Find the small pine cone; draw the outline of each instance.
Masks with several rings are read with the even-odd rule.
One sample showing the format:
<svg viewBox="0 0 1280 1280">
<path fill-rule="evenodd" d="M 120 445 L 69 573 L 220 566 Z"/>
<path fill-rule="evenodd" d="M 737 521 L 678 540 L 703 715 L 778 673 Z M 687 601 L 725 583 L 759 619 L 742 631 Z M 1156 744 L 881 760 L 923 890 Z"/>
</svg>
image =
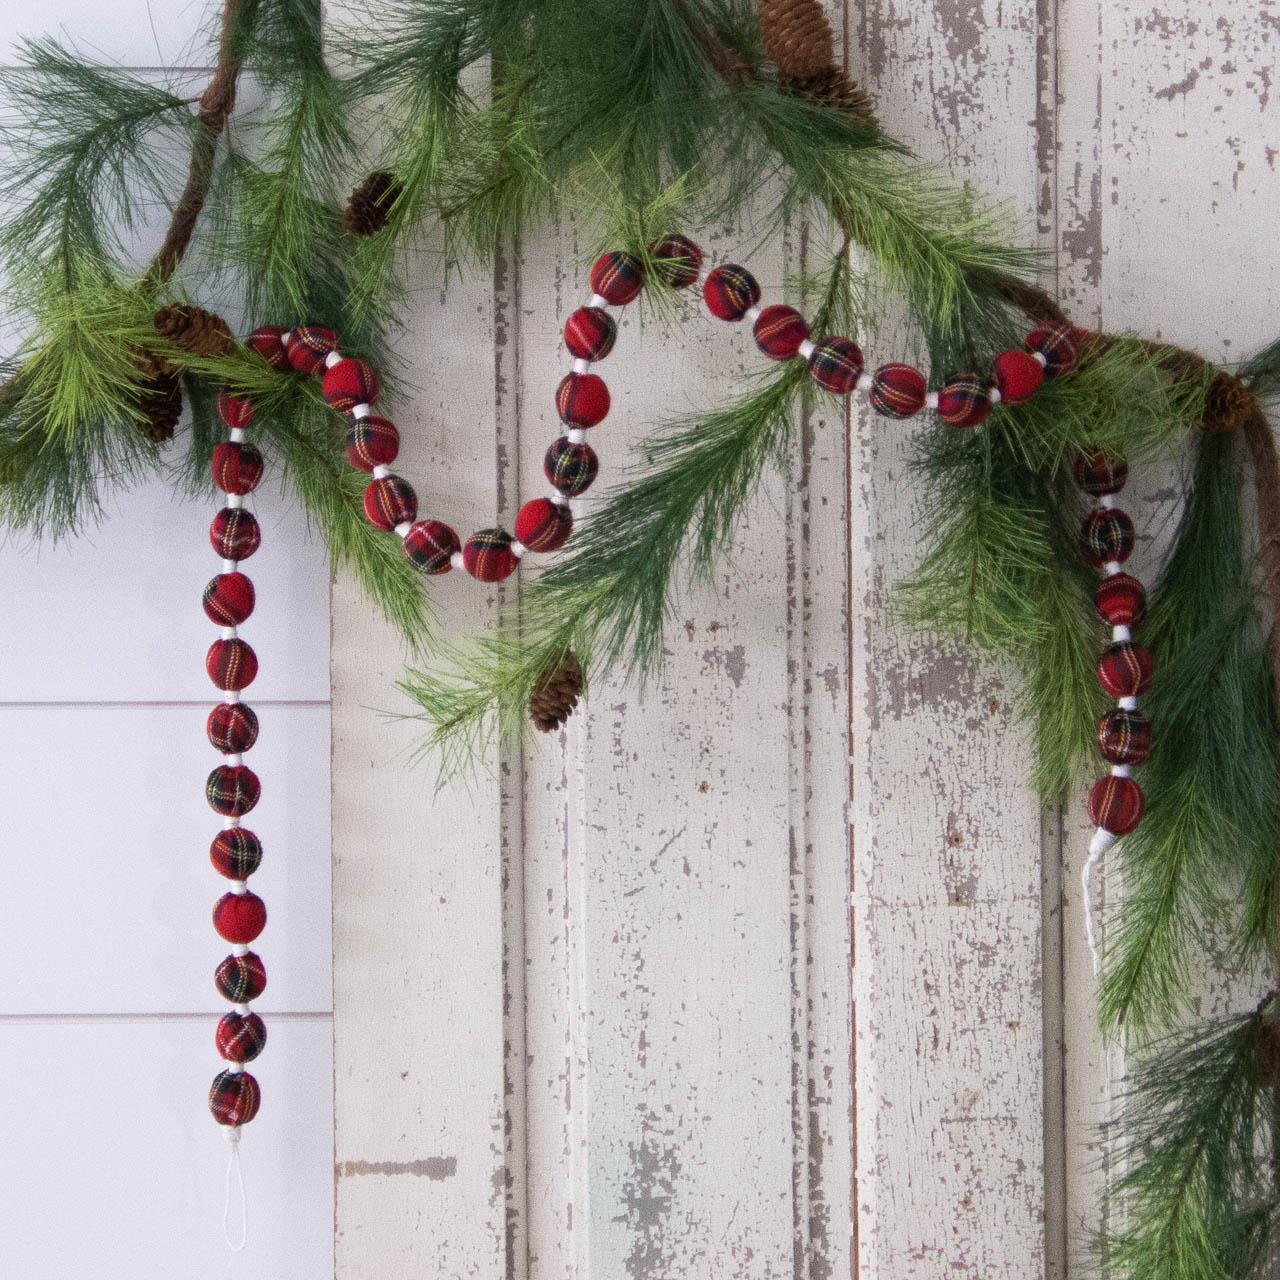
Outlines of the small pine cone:
<svg viewBox="0 0 1280 1280">
<path fill-rule="evenodd" d="M 145 378 L 139 389 L 137 407 L 140 417 L 136 424 L 139 431 L 156 444 L 164 443 L 172 438 L 183 408 L 181 385 L 177 376 L 171 373 Z"/>
<path fill-rule="evenodd" d="M 762 38 L 766 53 L 785 78 L 793 80 L 803 80 L 834 68 L 836 63 L 832 29 L 818 0 L 760 0 L 760 21 Z"/>
<path fill-rule="evenodd" d="M 798 78 L 784 76 L 781 82 L 782 87 L 792 94 L 806 98 L 819 105 L 860 117 L 870 122 L 875 120 L 873 104 L 869 96 L 839 68 L 829 68 L 810 76 Z"/>
<path fill-rule="evenodd" d="M 234 352 L 236 344 L 230 328 L 222 318 L 202 308 L 180 304 L 174 304 L 161 309 L 154 315 L 154 325 L 159 335 L 181 349 L 194 355 L 212 359 L 226 356 Z"/>
<path fill-rule="evenodd" d="M 1215 432 L 1227 432 L 1235 430 L 1242 426 L 1254 407 L 1254 396 L 1247 386 L 1237 377 L 1225 371 L 1218 371 L 1209 388 L 1200 424 L 1204 430 Z"/>
<path fill-rule="evenodd" d="M 568 720 L 576 708 L 584 683 L 581 667 L 572 651 L 566 651 L 558 665 L 547 670 L 540 679 L 530 698 L 529 708 L 531 718 L 538 731 L 546 733 L 556 730 Z"/>
<path fill-rule="evenodd" d="M 346 228 L 353 236 L 364 237 L 372 235 L 380 231 L 387 225 L 389 208 L 403 189 L 393 173 L 386 171 L 374 171 L 353 189 L 345 210 L 344 221 Z"/>
</svg>

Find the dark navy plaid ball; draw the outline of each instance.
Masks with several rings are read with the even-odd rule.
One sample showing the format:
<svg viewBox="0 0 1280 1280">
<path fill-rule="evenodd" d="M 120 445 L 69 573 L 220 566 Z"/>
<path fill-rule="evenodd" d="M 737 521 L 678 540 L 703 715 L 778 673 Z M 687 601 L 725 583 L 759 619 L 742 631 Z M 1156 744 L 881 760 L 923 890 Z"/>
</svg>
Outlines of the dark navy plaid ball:
<svg viewBox="0 0 1280 1280">
<path fill-rule="evenodd" d="M 209 1096 L 209 1107 L 216 1121 L 221 1125 L 235 1127 L 248 1123 L 255 1117 L 259 1109 L 261 1100 L 260 1088 L 255 1078 L 247 1072 L 226 1070 L 219 1073 L 214 1079 Z"/>
<path fill-rule="evenodd" d="M 1134 546 L 1135 534 L 1133 523 L 1127 514 L 1117 509 L 1099 509 L 1089 513 L 1083 521 L 1080 540 L 1081 554 L 1091 566 L 1099 567 L 1112 562 L 1122 563 L 1129 558 Z"/>
<path fill-rule="evenodd" d="M 814 381 L 827 390 L 838 395 L 848 395 L 853 391 L 863 371 L 864 363 L 861 351 L 856 343 L 844 337 L 830 336 L 819 341 L 809 359 L 809 371 Z"/>
<path fill-rule="evenodd" d="M 220 874 L 230 880 L 245 880 L 259 869 L 263 855 L 262 845 L 255 833 L 246 828 L 239 827 L 219 832 L 211 843 L 210 852 L 211 863 Z"/>
<path fill-rule="evenodd" d="M 1102 716 L 1098 722 L 1097 731 L 1100 754 L 1110 763 L 1120 765 L 1136 765 L 1146 760 L 1150 752 L 1152 743 L 1152 732 L 1150 722 L 1137 710 L 1114 709 Z"/>
<path fill-rule="evenodd" d="M 265 967 L 260 957 L 251 951 L 241 956 L 227 955 L 215 970 L 215 988 L 222 997 L 230 1003 L 242 1005 L 258 998 L 265 992 L 267 981 Z"/>
<path fill-rule="evenodd" d="M 209 775 L 206 786 L 206 797 L 211 808 L 223 817 L 240 817 L 251 811 L 259 801 L 261 792 L 260 781 L 255 773 L 246 766 L 224 765 L 216 767 Z"/>
<path fill-rule="evenodd" d="M 257 740 L 259 729 L 258 717 L 251 707 L 243 703 L 220 703 L 211 710 L 206 725 L 207 736 L 212 746 L 223 754 L 240 754 L 251 749 Z"/>
<path fill-rule="evenodd" d="M 578 496 L 591 486 L 599 473 L 599 461 L 593 449 L 585 443 L 575 443 L 562 436 L 549 447 L 544 460 L 544 472 L 549 482 L 559 491 L 569 497 Z"/>
</svg>

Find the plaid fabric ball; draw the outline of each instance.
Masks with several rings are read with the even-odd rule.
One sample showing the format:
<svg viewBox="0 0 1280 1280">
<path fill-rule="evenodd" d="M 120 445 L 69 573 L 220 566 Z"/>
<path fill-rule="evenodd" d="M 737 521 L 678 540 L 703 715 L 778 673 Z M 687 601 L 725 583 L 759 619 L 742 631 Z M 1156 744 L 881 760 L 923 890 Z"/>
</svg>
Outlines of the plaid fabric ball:
<svg viewBox="0 0 1280 1280">
<path fill-rule="evenodd" d="M 448 572 L 451 568 L 452 556 L 461 549 L 460 538 L 453 528 L 438 520 L 415 521 L 403 540 L 404 554 L 417 569 L 432 575 Z"/>
<path fill-rule="evenodd" d="M 215 1033 L 215 1045 L 220 1056 L 225 1060 L 236 1063 L 245 1063 L 256 1059 L 265 1048 L 267 1035 L 264 1022 L 255 1012 L 244 1015 L 230 1011 L 219 1020 Z"/>
<path fill-rule="evenodd" d="M 616 325 L 612 317 L 603 308 L 584 306 L 572 313 L 564 325 L 564 339 L 569 350 L 577 358 L 590 361 L 602 360 L 610 354 L 616 340 Z"/>
<path fill-rule="evenodd" d="M 468 539 L 463 549 L 464 567 L 471 576 L 482 582 L 497 582 L 507 579 L 516 568 L 518 561 L 511 549 L 512 536 L 500 527 L 476 531 Z"/>
<path fill-rule="evenodd" d="M 713 315 L 722 320 L 733 322 L 741 320 L 747 311 L 760 301 L 762 289 L 754 277 L 742 266 L 730 263 L 719 266 L 710 273 L 704 283 L 704 298 L 709 309 Z"/>
<path fill-rule="evenodd" d="M 1028 336 L 1025 344 L 1028 351 L 1045 356 L 1044 377 L 1052 378 L 1069 371 L 1076 363 L 1078 356 L 1078 346 L 1076 332 L 1070 325 L 1044 325 L 1036 328 Z"/>
<path fill-rule="evenodd" d="M 857 344 L 849 339 L 831 335 L 819 341 L 809 359 L 809 372 L 814 381 L 827 390 L 838 395 L 848 395 L 853 391 L 864 368 L 863 356 Z"/>
<path fill-rule="evenodd" d="M 222 754 L 242 754 L 252 749 L 258 738 L 259 722 L 255 712 L 246 704 L 237 702 L 233 704 L 221 703 L 214 706 L 207 719 L 206 732 L 210 744 Z"/>
<path fill-rule="evenodd" d="M 264 468 L 264 461 L 260 452 L 251 444 L 235 442 L 223 442 L 216 445 L 211 465 L 211 473 L 214 484 L 224 492 L 237 495 L 245 495 L 253 491 L 261 480 Z"/>
<path fill-rule="evenodd" d="M 1039 389 L 1044 379 L 1044 369 L 1032 355 L 1020 350 L 1010 350 L 999 353 L 995 358 L 994 365 L 995 384 L 1000 392 L 1002 402 L 1011 405 L 1019 405 L 1031 399 Z"/>
<path fill-rule="evenodd" d="M 515 537 L 532 551 L 542 553 L 556 551 L 565 544 L 572 533 L 573 523 L 572 514 L 567 506 L 555 503 L 546 498 L 538 498 L 524 504 L 517 515 L 515 525 Z"/>
<path fill-rule="evenodd" d="M 1107 775 L 1098 780 L 1091 789 L 1088 800 L 1088 813 L 1091 822 L 1116 836 L 1123 836 L 1133 831 L 1142 820 L 1145 804 L 1142 789 L 1130 778 Z"/>
<path fill-rule="evenodd" d="M 777 360 L 788 360 L 797 356 L 800 346 L 810 337 L 810 329 L 803 317 L 792 307 L 781 305 L 773 305 L 763 309 L 753 325 L 753 333 L 757 346 L 769 358 Z"/>
<path fill-rule="evenodd" d="M 213 866 L 222 876 L 232 880 L 245 880 L 259 869 L 263 855 L 262 844 L 254 832 L 242 827 L 219 832 L 212 842 L 210 849 L 210 859 Z"/>
<path fill-rule="evenodd" d="M 215 400 L 215 409 L 222 422 L 231 429 L 245 429 L 251 425 L 256 415 L 256 408 L 253 402 L 246 397 L 233 395 L 225 390 L 219 390 Z"/>
<path fill-rule="evenodd" d="M 1123 563 L 1131 554 L 1134 546 L 1135 532 L 1132 521 L 1126 513 L 1117 509 L 1099 509 L 1089 512 L 1083 521 L 1080 539 L 1080 550 L 1086 561 L 1096 568 L 1111 562 Z"/>
<path fill-rule="evenodd" d="M 1089 450 L 1078 455 L 1073 464 L 1073 473 L 1077 486 L 1088 495 L 1097 497 L 1115 494 L 1122 490 L 1127 480 L 1128 472 L 1127 462 L 1123 459 L 1100 450 Z"/>
<path fill-rule="evenodd" d="M 643 285 L 644 277 L 642 265 L 634 256 L 618 251 L 604 253 L 593 266 L 590 275 L 590 282 L 592 290 L 612 305 L 626 305 L 638 296 Z"/>
<path fill-rule="evenodd" d="M 248 952 L 242 956 L 229 955 L 220 962 L 215 971 L 215 987 L 219 994 L 230 1003 L 243 1004 L 259 998 L 265 990 L 267 981 L 264 964 L 256 953 Z"/>
<path fill-rule="evenodd" d="M 1119 573 L 1103 579 L 1095 589 L 1094 597 L 1098 613 L 1109 625 L 1135 627 L 1141 623 L 1145 615 L 1146 593 L 1141 583 L 1131 575 Z"/>
<path fill-rule="evenodd" d="M 869 395 L 870 404 L 879 414 L 896 419 L 904 419 L 915 415 L 924 407 L 927 387 L 924 374 L 909 365 L 897 363 L 891 363 L 880 367 L 875 373 Z"/>
<path fill-rule="evenodd" d="M 354 421 L 346 436 L 346 451 L 349 464 L 356 469 L 371 472 L 377 465 L 388 465 L 394 461 L 398 454 L 400 439 L 398 431 L 394 424 L 385 418 L 371 415 Z"/>
<path fill-rule="evenodd" d="M 599 375 L 571 373 L 560 382 L 556 392 L 556 407 L 560 418 L 566 425 L 587 428 L 597 425 L 608 415 L 611 401 L 607 385 Z"/>
<path fill-rule="evenodd" d="M 682 235 L 672 234 L 664 237 L 650 246 L 650 254 L 658 265 L 658 271 L 665 284 L 674 289 L 686 288 L 697 280 L 703 261 L 702 251 L 695 243 Z"/>
<path fill-rule="evenodd" d="M 389 531 L 402 523 L 415 521 L 417 513 L 417 500 L 415 490 L 399 476 L 392 475 L 373 480 L 367 487 L 364 496 L 364 510 L 369 521 L 382 530 Z"/>
<path fill-rule="evenodd" d="M 246 340 L 246 346 L 259 355 L 274 369 L 283 371 L 290 367 L 289 359 L 282 340 L 285 330 L 277 326 L 264 326 L 254 331 Z"/>
<path fill-rule="evenodd" d="M 325 370 L 322 382 L 322 394 L 331 407 L 342 413 L 348 413 L 358 404 L 373 404 L 377 402 L 380 390 L 379 378 L 373 367 L 364 360 L 344 357 Z"/>
<path fill-rule="evenodd" d="M 209 1107 L 214 1118 L 218 1124 L 229 1127 L 238 1127 L 251 1121 L 259 1111 L 261 1099 L 260 1085 L 248 1071 L 233 1071 L 227 1070 L 219 1073 L 214 1079 L 209 1096 Z"/>
<path fill-rule="evenodd" d="M 599 461 L 593 449 L 585 443 L 574 443 L 565 436 L 555 441 L 548 449 L 544 459 L 544 472 L 549 482 L 560 492 L 571 498 L 584 492 L 596 479 L 599 468 Z"/>
<path fill-rule="evenodd" d="M 214 927 L 221 938 L 234 945 L 250 945 L 262 932 L 267 922 L 267 911 L 264 901 L 252 892 L 228 892 L 221 897 L 213 908 L 212 917 Z"/>
<path fill-rule="evenodd" d="M 1150 723 L 1140 712 L 1114 708 L 1098 720 L 1097 734 L 1100 753 L 1108 763 L 1120 765 L 1133 765 L 1142 763 L 1149 755 L 1152 743 L 1152 733 Z"/>
<path fill-rule="evenodd" d="M 260 546 L 260 528 L 255 516 L 245 508 L 224 508 L 215 515 L 210 528 L 210 542 L 214 552 L 223 559 L 238 561 L 246 559 L 253 555 Z"/>
<path fill-rule="evenodd" d="M 322 371 L 327 357 L 338 348 L 338 337 L 332 329 L 320 326 L 303 326 L 291 332 L 285 348 L 289 364 L 299 372 L 313 375 Z"/>
<path fill-rule="evenodd" d="M 1099 682 L 1108 694 L 1116 698 L 1136 696 L 1144 692 L 1150 684 L 1153 673 L 1153 663 L 1151 654 L 1145 647 L 1131 642 L 1116 642 L 1107 647 L 1100 658 L 1097 670 Z"/>
<path fill-rule="evenodd" d="M 252 683 L 258 671 L 258 663 L 255 652 L 247 642 L 237 637 L 232 639 L 217 639 L 209 648 L 206 655 L 206 669 L 210 678 L 217 687 L 225 692 L 242 690 Z"/>
<path fill-rule="evenodd" d="M 260 781 L 254 771 L 247 766 L 222 764 L 217 766 L 211 771 L 206 784 L 206 797 L 211 808 L 220 815 L 226 817 L 242 817 L 251 811 L 259 801 L 261 792 Z"/>
<path fill-rule="evenodd" d="M 939 393 L 937 413 L 940 418 L 949 425 L 959 428 L 972 428 L 981 424 L 989 415 L 991 404 L 986 384 L 974 373 L 960 373 L 949 379 Z"/>
<path fill-rule="evenodd" d="M 240 625 L 252 614 L 255 604 L 255 592 L 252 581 L 245 575 L 239 572 L 230 572 L 217 575 L 209 581 L 203 591 L 202 602 L 205 615 L 216 625 L 231 627 Z"/>
</svg>

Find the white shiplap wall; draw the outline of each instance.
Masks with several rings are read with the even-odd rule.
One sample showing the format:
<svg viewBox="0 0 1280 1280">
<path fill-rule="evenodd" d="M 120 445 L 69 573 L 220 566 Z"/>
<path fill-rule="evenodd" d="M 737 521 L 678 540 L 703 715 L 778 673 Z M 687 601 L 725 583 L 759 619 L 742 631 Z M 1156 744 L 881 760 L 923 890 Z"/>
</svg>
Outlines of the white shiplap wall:
<svg viewBox="0 0 1280 1280">
<path fill-rule="evenodd" d="M 112 501 L 103 525 L 57 549 L 12 541 L 0 547 L 0 572 L 8 602 L 0 640 L 0 777 L 4 778 L 3 909 L 0 913 L 0 1054 L 8 1065 L 0 1149 L 0 1275 L 42 1280 L 173 1275 L 188 1280 L 313 1280 L 331 1274 L 332 1195 L 329 775 L 328 580 L 323 550 L 308 540 L 304 519 L 269 476 L 253 503 L 263 527 L 263 546 L 247 567 L 258 589 L 258 607 L 243 632 L 260 655 L 261 673 L 248 695 L 263 725 L 251 762 L 263 780 L 263 800 L 251 818 L 267 849 L 255 886 L 267 901 L 271 920 L 258 945 L 270 977 L 262 1008 L 270 1044 L 253 1070 L 263 1084 L 264 1105 L 242 1143 L 250 1210 L 250 1247 L 234 1260 L 222 1240 L 221 1215 L 226 1146 L 205 1107 L 205 1093 L 218 1066 L 212 1030 L 225 1005 L 213 990 L 212 971 L 227 949 L 211 928 L 209 910 L 224 886 L 206 858 L 218 821 L 203 801 L 203 780 L 216 760 L 202 728 L 212 697 L 202 658 L 214 632 L 200 609 L 200 588 L 219 566 L 206 540 L 213 500 L 178 500 L 160 481 Z M 15 64 L 17 36 L 64 31 L 105 62 L 152 72 L 159 66 L 200 67 L 191 40 L 207 14 L 204 5 L 156 6 L 137 0 L 71 1 L 0 11 L 0 68 Z"/>
</svg>

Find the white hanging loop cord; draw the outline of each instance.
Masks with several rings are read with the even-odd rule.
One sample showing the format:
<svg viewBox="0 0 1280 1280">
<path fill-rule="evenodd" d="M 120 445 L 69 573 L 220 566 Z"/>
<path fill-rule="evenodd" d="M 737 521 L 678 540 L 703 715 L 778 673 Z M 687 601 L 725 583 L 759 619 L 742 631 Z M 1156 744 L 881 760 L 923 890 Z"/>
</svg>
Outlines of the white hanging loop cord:
<svg viewBox="0 0 1280 1280">
<path fill-rule="evenodd" d="M 1101 955 L 1097 943 L 1093 914 L 1092 895 L 1092 878 L 1095 867 L 1099 865 L 1105 854 L 1117 837 L 1099 827 L 1091 841 L 1089 856 L 1084 866 L 1082 874 L 1082 884 L 1086 935 L 1095 977 L 1099 974 L 1101 965 Z"/>
<path fill-rule="evenodd" d="M 225 1189 L 222 1225 L 224 1237 L 230 1250 L 236 1253 L 242 1252 L 247 1244 L 248 1230 L 246 1193 L 240 1153 L 240 1131 L 238 1127 L 226 1127 L 225 1133 L 230 1148 L 225 1179 Z M 240 1226 L 238 1239 L 233 1236 L 231 1227 L 233 1190 L 238 1198 Z"/>
</svg>

